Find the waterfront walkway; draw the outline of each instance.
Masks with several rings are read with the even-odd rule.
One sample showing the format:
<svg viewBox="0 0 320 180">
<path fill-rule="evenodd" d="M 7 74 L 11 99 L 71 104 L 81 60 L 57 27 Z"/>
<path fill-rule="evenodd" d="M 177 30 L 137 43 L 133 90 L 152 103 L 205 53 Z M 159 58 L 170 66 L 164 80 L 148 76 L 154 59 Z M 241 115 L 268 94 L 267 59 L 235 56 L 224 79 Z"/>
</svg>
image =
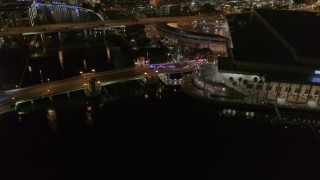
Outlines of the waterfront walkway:
<svg viewBox="0 0 320 180">
<path fill-rule="evenodd" d="M 299 104 L 291 102 L 283 102 L 280 104 L 275 101 L 262 100 L 258 97 L 250 94 L 246 97 L 242 99 L 228 98 L 218 98 L 211 95 L 206 91 L 197 87 L 194 83 L 194 77 L 188 76 L 184 76 L 182 85 L 181 86 L 182 90 L 188 95 L 200 101 L 227 108 L 232 109 L 244 109 L 249 111 L 252 110 L 268 110 L 268 112 L 273 112 L 274 116 L 270 117 L 270 121 L 273 123 L 281 123 L 290 124 L 309 127 L 318 132 L 317 128 L 320 128 L 320 114 L 317 113 L 320 111 L 319 105 L 317 105 L 312 108 L 305 104 Z M 227 94 L 223 95 L 227 97 Z"/>
</svg>

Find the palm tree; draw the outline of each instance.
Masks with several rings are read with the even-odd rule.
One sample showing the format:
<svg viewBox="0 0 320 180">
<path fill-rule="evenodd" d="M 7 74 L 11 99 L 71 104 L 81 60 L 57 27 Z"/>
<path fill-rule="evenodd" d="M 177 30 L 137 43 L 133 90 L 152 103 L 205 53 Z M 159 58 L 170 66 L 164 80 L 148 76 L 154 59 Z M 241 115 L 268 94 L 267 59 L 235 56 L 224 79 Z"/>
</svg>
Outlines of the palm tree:
<svg viewBox="0 0 320 180">
<path fill-rule="evenodd" d="M 247 90 L 248 80 L 247 81 L 246 79 L 242 81 L 243 87 L 243 93 L 245 93 L 246 88 Z"/>
<path fill-rule="evenodd" d="M 245 93 L 245 90 L 248 83 L 248 79 L 247 81 L 246 79 L 242 81 L 243 87 L 243 93 Z"/>
<path fill-rule="evenodd" d="M 243 86 L 243 90 L 242 90 L 244 94 L 246 94 L 246 90 L 245 92 L 246 88 L 247 90 L 248 80 L 246 80 L 246 79 L 242 81 Z"/>
<path fill-rule="evenodd" d="M 244 79 L 246 80 L 242 80 L 244 81 L 242 82 L 245 88 L 248 83 L 248 80 Z"/>
<path fill-rule="evenodd" d="M 232 83 L 233 86 L 236 86 L 237 84 L 236 80 L 235 82 L 234 80 Z"/>
<path fill-rule="evenodd" d="M 263 84 L 264 82 L 261 78 L 258 82 L 259 85 L 262 85 L 259 87 L 262 87 L 258 89 L 257 98 L 258 101 L 260 90 L 263 88 Z"/>
<path fill-rule="evenodd" d="M 229 80 L 231 84 L 232 84 L 234 80 L 233 77 L 229 77 Z"/>
<path fill-rule="evenodd" d="M 241 83 L 243 79 L 240 77 L 238 79 L 239 85 L 241 88 L 240 83 Z M 242 92 L 243 90 L 243 85 L 242 87 Z"/>
<path fill-rule="evenodd" d="M 259 77 L 254 77 L 253 82 L 254 80 L 254 86 L 252 92 L 253 90 L 252 94 L 252 104 L 254 100 L 253 99 L 254 99 L 254 95 L 257 83 L 259 79 L 257 78 Z"/>
</svg>

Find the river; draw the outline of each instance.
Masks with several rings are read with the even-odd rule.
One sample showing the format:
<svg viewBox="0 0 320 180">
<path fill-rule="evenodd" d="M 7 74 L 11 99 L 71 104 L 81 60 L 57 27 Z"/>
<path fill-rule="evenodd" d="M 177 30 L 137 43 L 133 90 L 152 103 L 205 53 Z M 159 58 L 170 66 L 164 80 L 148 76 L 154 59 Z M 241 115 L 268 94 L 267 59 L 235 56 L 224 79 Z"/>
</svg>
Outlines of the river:
<svg viewBox="0 0 320 180">
<path fill-rule="evenodd" d="M 202 103 L 184 94 L 179 87 L 171 88 L 166 87 L 159 83 L 147 85 L 137 80 L 108 85 L 104 87 L 108 93 L 94 100 L 87 99 L 82 91 L 71 94 L 70 98 L 62 97 L 49 101 L 41 101 L 33 105 L 22 107 L 17 111 L 0 116 L 0 179 L 57 179 L 220 179 L 315 179 L 319 177 L 318 170 L 320 163 L 320 145 L 311 129 L 293 125 L 273 124 L 266 117 L 272 112 L 249 112 L 255 116 L 246 116 L 247 112 L 220 108 L 216 106 Z M 130 66 L 133 60 L 123 54 L 120 47 L 116 47 L 111 41 L 104 41 L 104 35 L 97 31 L 92 33 L 89 40 L 84 38 L 83 32 L 63 34 L 63 44 L 58 40 L 58 34 L 47 35 L 48 43 L 44 47 L 41 43 L 29 60 L 22 85 L 26 86 L 73 76 L 80 75 L 79 71 L 90 71 L 94 68 L 99 71 Z M 109 58 L 107 48 L 111 53 Z"/>
</svg>

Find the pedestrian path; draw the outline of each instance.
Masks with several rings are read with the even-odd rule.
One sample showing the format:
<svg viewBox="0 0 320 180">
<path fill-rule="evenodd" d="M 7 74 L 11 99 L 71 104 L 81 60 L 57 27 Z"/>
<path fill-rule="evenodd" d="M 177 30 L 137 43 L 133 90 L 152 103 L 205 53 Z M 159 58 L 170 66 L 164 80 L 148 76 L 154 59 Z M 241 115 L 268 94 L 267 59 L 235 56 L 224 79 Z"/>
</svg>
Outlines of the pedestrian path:
<svg viewBox="0 0 320 180">
<path fill-rule="evenodd" d="M 280 123 L 291 124 L 301 126 L 309 127 L 318 133 L 320 126 L 320 115 L 317 113 L 320 111 L 320 107 L 317 105 L 313 106 L 309 106 L 305 104 L 289 102 L 278 102 L 273 100 L 271 101 L 249 94 L 242 99 L 229 98 L 223 97 L 219 97 L 208 93 L 206 89 L 200 88 L 195 85 L 195 81 L 194 76 L 183 77 L 181 88 L 188 95 L 194 98 L 204 102 L 210 103 L 214 105 L 219 105 L 238 108 L 243 107 L 247 107 L 249 111 L 251 107 L 252 108 L 264 108 L 269 110 L 273 109 L 274 115 L 271 117 L 270 122 L 275 123 Z"/>
</svg>

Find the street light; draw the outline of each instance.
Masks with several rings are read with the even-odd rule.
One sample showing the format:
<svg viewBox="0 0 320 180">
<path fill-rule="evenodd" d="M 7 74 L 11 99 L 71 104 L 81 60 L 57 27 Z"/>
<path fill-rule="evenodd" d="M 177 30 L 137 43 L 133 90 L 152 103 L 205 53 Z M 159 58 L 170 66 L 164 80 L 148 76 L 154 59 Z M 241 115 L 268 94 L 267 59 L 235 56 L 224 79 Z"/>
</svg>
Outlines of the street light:
<svg viewBox="0 0 320 180">
<path fill-rule="evenodd" d="M 92 69 L 92 72 L 95 73 L 95 69 Z"/>
<path fill-rule="evenodd" d="M 47 80 L 48 84 L 50 81 L 50 79 L 48 77 Z"/>
<path fill-rule="evenodd" d="M 39 70 L 40 75 L 41 79 L 41 83 L 43 83 L 43 78 L 41 70 Z"/>
<path fill-rule="evenodd" d="M 87 71 L 87 64 L 85 59 L 84 58 L 83 63 L 85 71 Z"/>
<path fill-rule="evenodd" d="M 82 70 L 81 72 L 80 70 L 81 77 L 83 75 L 83 84 L 85 84 L 85 73 L 84 75 Z"/>
</svg>

